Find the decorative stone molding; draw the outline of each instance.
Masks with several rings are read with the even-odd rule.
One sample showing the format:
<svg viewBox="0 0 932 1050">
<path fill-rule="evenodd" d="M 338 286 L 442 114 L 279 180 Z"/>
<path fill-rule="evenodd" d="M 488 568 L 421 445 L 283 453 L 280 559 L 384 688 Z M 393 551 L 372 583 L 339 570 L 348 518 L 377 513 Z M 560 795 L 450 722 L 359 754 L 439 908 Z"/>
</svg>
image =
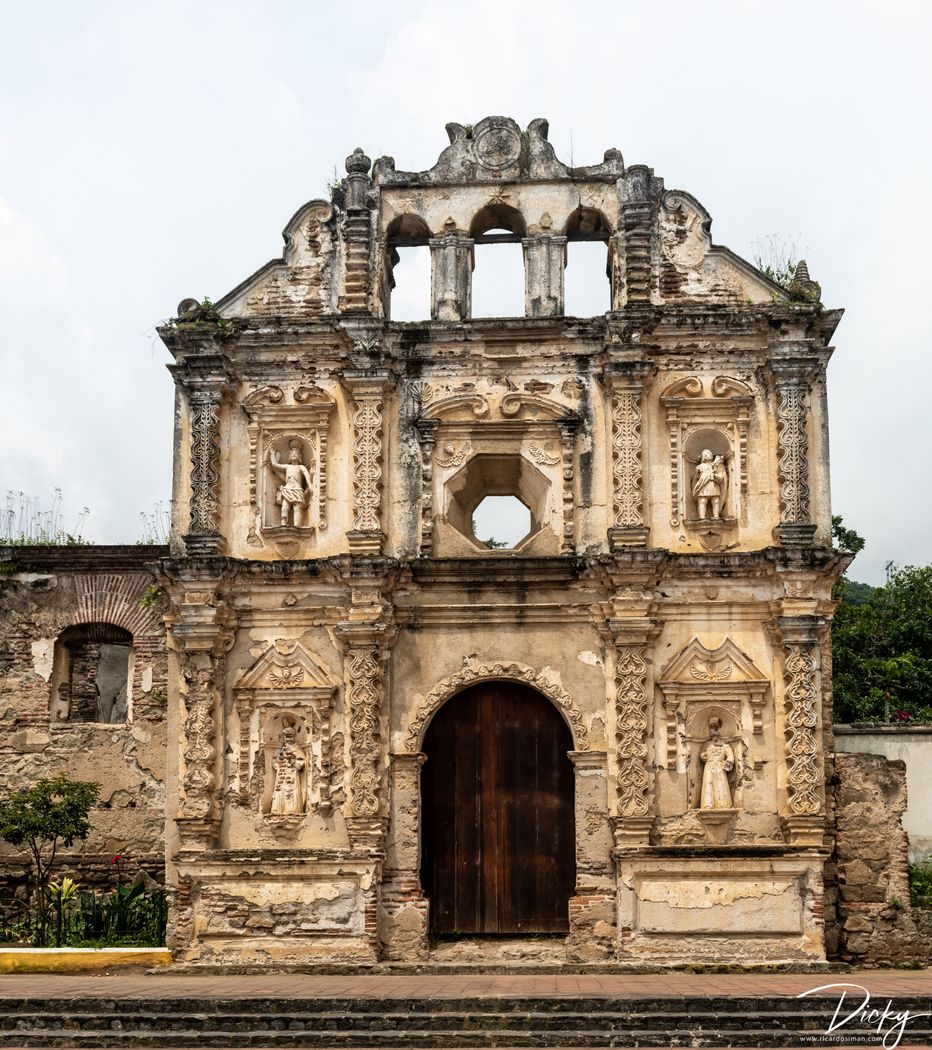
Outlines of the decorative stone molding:
<svg viewBox="0 0 932 1050">
<path fill-rule="evenodd" d="M 368 309 L 371 279 L 370 270 L 370 246 L 371 220 L 368 205 L 369 171 L 372 161 L 358 148 L 346 159 L 347 183 L 346 210 L 342 225 L 343 240 L 345 247 L 345 256 L 342 291 L 339 300 L 339 311 L 346 313 L 362 313 Z"/>
<path fill-rule="evenodd" d="M 438 425 L 437 420 L 427 420 L 422 418 L 416 422 L 421 454 L 421 498 L 420 502 L 421 518 L 421 527 L 419 551 L 421 557 L 428 557 L 431 553 L 433 545 L 433 464 Z M 438 459 L 438 465 L 444 465 L 444 461 Z"/>
<path fill-rule="evenodd" d="M 298 816 L 309 810 L 327 816 L 332 811 L 331 792 L 332 783 L 331 724 L 334 700 L 338 686 L 331 674 L 298 642 L 278 640 L 240 678 L 233 691 L 240 722 L 239 777 L 239 799 L 244 805 L 254 803 L 262 813 L 271 816 L 272 785 L 269 780 L 274 748 L 278 742 L 276 735 L 287 721 L 293 727 L 308 758 L 306 808 Z"/>
<path fill-rule="evenodd" d="M 613 524 L 609 534 L 610 548 L 615 550 L 630 546 L 643 546 L 647 544 L 648 530 L 644 524 L 644 509 L 641 420 L 644 381 L 650 370 L 648 365 L 640 363 L 609 365 L 604 375 L 611 394 L 612 501 L 613 511 Z"/>
<path fill-rule="evenodd" d="M 560 422 L 560 461 L 562 473 L 562 522 L 561 555 L 572 555 L 575 551 L 575 526 L 574 519 L 575 503 L 574 484 L 575 462 L 575 440 L 579 419 L 575 416 Z M 538 447 L 537 452 L 545 460 L 549 457 Z M 532 445 L 529 450 L 533 458 L 537 459 L 533 452 L 536 447 Z"/>
<path fill-rule="evenodd" d="M 546 668 L 540 671 L 518 662 L 496 662 L 466 666 L 441 680 L 424 696 L 417 699 L 415 713 L 408 727 L 405 744 L 409 753 L 417 753 L 421 750 L 424 734 L 432 717 L 446 701 L 466 687 L 479 682 L 498 679 L 523 682 L 535 689 L 557 706 L 572 732 L 576 751 L 585 751 L 589 749 L 588 733 L 579 710 L 575 703 L 562 687 L 553 672 Z"/>
<path fill-rule="evenodd" d="M 776 381 L 777 408 L 778 459 L 780 494 L 780 524 L 776 533 L 783 544 L 811 544 L 816 528 L 810 517 L 810 502 L 808 448 L 809 389 L 812 376 L 811 363 L 796 361 L 774 361 L 772 365 Z"/>
<path fill-rule="evenodd" d="M 670 523 L 675 528 L 685 528 L 698 534 L 702 546 L 712 551 L 722 546 L 724 538 L 740 524 L 747 524 L 748 472 L 748 439 L 753 392 L 748 383 L 730 376 L 720 375 L 711 379 L 707 394 L 704 377 L 690 376 L 677 380 L 663 391 L 661 403 L 665 410 L 669 437 L 671 510 Z M 692 495 L 692 477 L 704 447 L 722 458 L 725 481 L 720 488 L 721 505 L 718 517 L 701 517 Z"/>
<path fill-rule="evenodd" d="M 389 376 L 385 371 L 345 372 L 344 377 L 356 403 L 352 419 L 353 436 L 353 528 L 349 535 L 350 550 L 356 553 L 379 553 L 384 539 L 381 501 L 383 437 L 383 399 Z"/>
</svg>

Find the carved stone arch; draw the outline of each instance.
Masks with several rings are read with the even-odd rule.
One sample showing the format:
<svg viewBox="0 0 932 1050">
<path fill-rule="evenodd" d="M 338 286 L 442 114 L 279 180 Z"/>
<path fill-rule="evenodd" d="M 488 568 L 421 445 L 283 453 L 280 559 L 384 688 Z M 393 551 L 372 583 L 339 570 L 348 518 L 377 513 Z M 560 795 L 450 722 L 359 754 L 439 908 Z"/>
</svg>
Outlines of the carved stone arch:
<svg viewBox="0 0 932 1050">
<path fill-rule="evenodd" d="M 405 747 L 408 753 L 415 754 L 420 751 L 427 728 L 434 715 L 447 701 L 467 687 L 480 682 L 494 680 L 521 682 L 533 688 L 553 703 L 570 729 L 576 752 L 589 750 L 588 733 L 579 708 L 548 668 L 540 671 L 518 662 L 495 662 L 466 666 L 441 680 L 424 696 L 420 698 L 406 733 Z"/>
<path fill-rule="evenodd" d="M 107 623 L 126 630 L 135 640 L 143 636 L 160 636 L 162 629 L 159 618 L 152 608 L 141 606 L 142 599 L 153 582 L 149 576 L 130 576 L 122 574 L 102 575 L 75 575 L 75 601 L 60 613 L 56 619 L 57 634 L 71 626 L 94 623 Z"/>
</svg>

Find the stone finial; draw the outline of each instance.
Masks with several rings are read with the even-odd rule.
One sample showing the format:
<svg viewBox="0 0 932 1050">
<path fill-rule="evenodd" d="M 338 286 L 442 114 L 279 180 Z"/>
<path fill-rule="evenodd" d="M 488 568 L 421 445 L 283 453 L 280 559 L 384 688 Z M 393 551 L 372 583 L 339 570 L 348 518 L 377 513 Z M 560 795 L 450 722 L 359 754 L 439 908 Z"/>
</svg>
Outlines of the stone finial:
<svg viewBox="0 0 932 1050">
<path fill-rule="evenodd" d="M 351 175 L 357 174 L 366 175 L 371 167 L 371 160 L 360 147 L 356 147 L 350 156 L 345 159 L 345 166 L 347 173 Z"/>
<path fill-rule="evenodd" d="M 797 263 L 793 279 L 787 288 L 791 299 L 806 302 L 819 302 L 821 295 L 821 285 L 810 278 L 807 264 L 805 260 L 801 260 Z"/>
</svg>

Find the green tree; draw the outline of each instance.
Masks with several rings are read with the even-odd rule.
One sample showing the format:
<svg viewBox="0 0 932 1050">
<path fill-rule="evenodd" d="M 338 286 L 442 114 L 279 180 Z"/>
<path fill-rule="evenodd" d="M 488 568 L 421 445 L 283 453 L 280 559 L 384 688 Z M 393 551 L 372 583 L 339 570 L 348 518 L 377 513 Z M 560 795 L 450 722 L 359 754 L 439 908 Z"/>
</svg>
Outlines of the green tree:
<svg viewBox="0 0 932 1050">
<path fill-rule="evenodd" d="M 885 586 L 874 589 L 865 599 L 862 594 L 852 601 L 847 596 L 848 584 L 843 583 L 833 623 L 833 673 L 836 721 L 875 720 L 899 722 L 932 721 L 932 566 L 902 568 L 891 575 Z"/>
<path fill-rule="evenodd" d="M 98 798 L 100 785 L 94 782 L 74 781 L 63 773 L 55 777 L 39 779 L 33 786 L 11 794 L 0 801 L 0 836 L 12 845 L 29 853 L 31 861 L 37 920 L 36 943 L 43 946 L 46 942 L 48 919 L 48 885 L 59 845 L 70 847 L 76 839 L 85 840 L 90 830 L 89 813 Z"/>
</svg>

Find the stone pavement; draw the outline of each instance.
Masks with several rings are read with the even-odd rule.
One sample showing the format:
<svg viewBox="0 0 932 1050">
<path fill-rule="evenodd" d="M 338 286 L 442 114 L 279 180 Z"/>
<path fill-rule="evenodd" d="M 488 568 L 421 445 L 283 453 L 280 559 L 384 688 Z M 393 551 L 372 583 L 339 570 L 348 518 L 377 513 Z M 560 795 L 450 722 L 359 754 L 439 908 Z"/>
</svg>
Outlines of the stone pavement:
<svg viewBox="0 0 932 1050">
<path fill-rule="evenodd" d="M 676 971 L 641 974 L 476 975 L 468 974 L 315 975 L 311 974 L 215 975 L 182 975 L 119 972 L 111 975 L 86 975 L 14 974 L 0 977 L 0 998 L 106 996 L 116 998 L 237 997 L 402 998 L 420 997 L 465 998 L 484 996 L 586 996 L 611 998 L 701 996 L 731 997 L 792 996 L 828 984 L 857 984 L 867 989 L 873 997 L 932 996 L 932 969 L 919 970 L 869 970 L 838 973 L 695 973 Z"/>
</svg>

